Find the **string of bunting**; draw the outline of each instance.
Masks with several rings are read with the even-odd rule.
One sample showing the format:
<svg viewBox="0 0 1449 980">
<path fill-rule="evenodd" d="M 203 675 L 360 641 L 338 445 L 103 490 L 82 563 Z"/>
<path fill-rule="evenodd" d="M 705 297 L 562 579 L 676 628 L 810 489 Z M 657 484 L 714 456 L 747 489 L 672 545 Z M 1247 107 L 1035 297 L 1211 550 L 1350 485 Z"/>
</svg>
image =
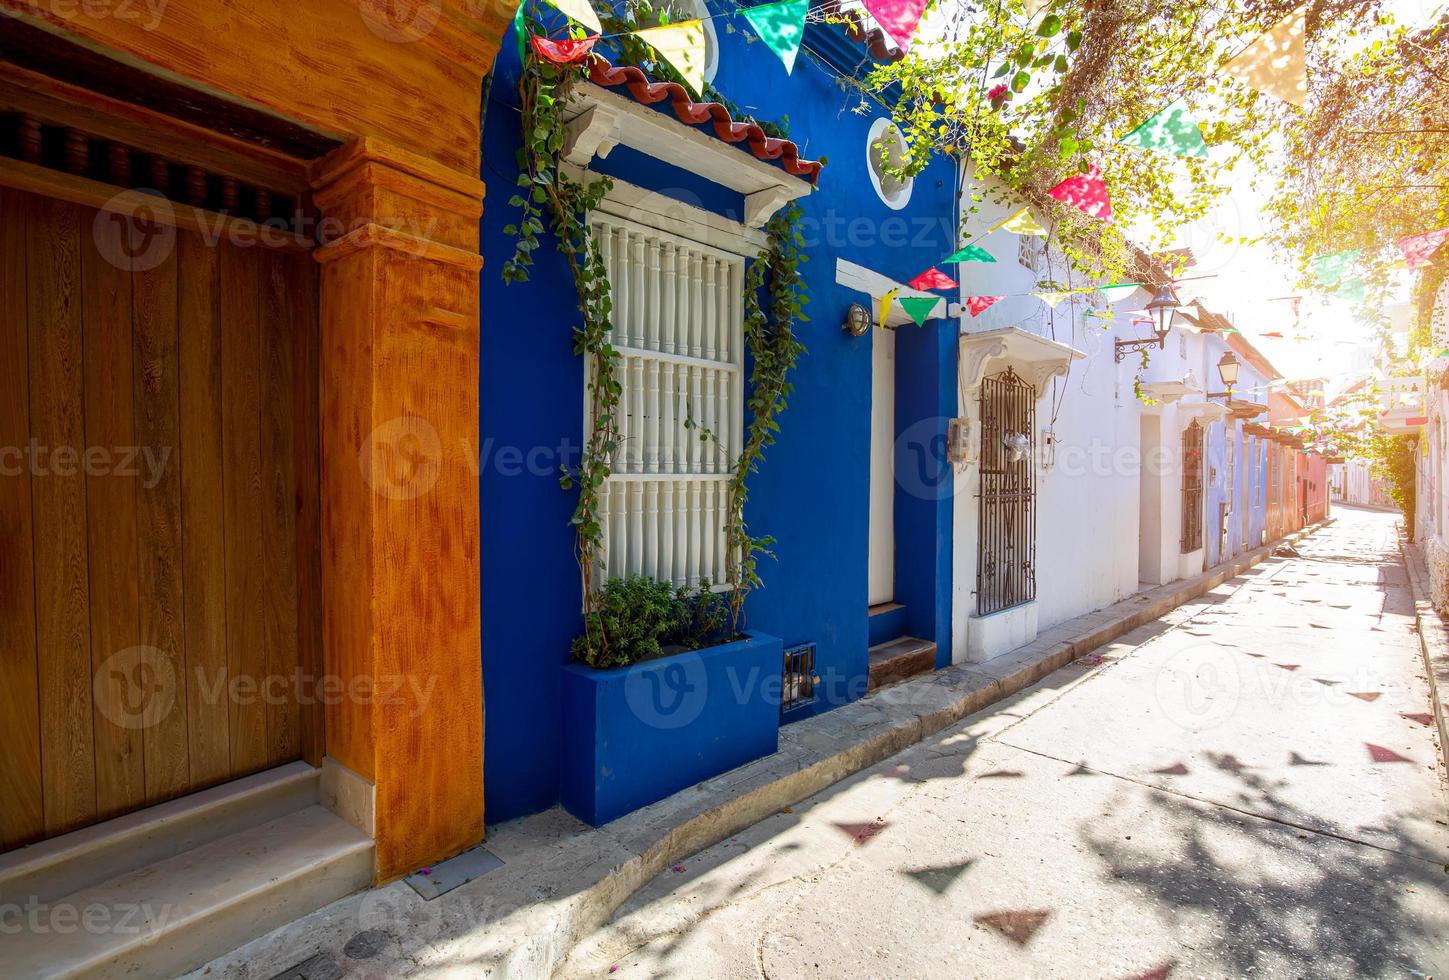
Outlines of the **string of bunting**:
<svg viewBox="0 0 1449 980">
<path fill-rule="evenodd" d="M 702 19 L 692 19 L 605 36 L 599 17 L 588 0 L 546 0 L 556 9 L 591 33 L 582 38 L 551 39 L 534 36 L 530 38 L 534 50 L 541 58 L 560 65 L 574 64 L 583 59 L 600 38 L 631 35 L 649 44 L 660 58 L 674 68 L 695 93 L 702 93 L 705 81 L 706 37 Z M 780 0 L 776 2 L 738 10 L 769 49 L 780 59 L 788 74 L 792 73 L 804 35 L 804 29 L 809 10 L 809 0 Z M 515 21 L 521 56 L 526 32 L 521 3 Z M 876 0 L 887 5 L 897 0 Z"/>
</svg>

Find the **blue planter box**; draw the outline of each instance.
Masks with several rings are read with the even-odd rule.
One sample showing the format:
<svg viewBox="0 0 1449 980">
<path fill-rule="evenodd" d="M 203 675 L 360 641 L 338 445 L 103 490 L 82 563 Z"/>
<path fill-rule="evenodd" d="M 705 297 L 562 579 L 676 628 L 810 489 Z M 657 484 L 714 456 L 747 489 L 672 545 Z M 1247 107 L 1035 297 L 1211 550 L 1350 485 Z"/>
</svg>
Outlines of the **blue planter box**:
<svg viewBox="0 0 1449 980">
<path fill-rule="evenodd" d="M 783 658 L 781 639 L 750 631 L 743 640 L 619 668 L 601 671 L 576 663 L 563 667 L 563 739 L 559 794 L 564 808 L 595 827 L 716 775 L 777 751 Z"/>
</svg>

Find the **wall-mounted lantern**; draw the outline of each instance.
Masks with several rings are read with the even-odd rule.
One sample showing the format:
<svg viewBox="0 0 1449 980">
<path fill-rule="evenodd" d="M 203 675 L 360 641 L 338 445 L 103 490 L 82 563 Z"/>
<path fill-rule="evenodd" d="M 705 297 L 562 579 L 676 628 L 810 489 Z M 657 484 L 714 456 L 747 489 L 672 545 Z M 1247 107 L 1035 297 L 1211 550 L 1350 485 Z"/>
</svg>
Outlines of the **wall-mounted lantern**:
<svg viewBox="0 0 1449 980">
<path fill-rule="evenodd" d="M 864 336 L 869 332 L 871 325 L 871 318 L 870 311 L 864 306 L 854 302 L 848 309 L 842 327 L 843 331 L 852 336 Z"/>
<path fill-rule="evenodd" d="M 1224 353 L 1217 366 L 1221 380 L 1230 396 L 1239 378 L 1240 363 L 1232 351 L 1228 350 Z"/>
<path fill-rule="evenodd" d="M 1164 284 L 1157 289 L 1156 293 L 1146 306 L 1148 312 L 1154 314 L 1157 320 L 1157 327 L 1152 338 L 1121 340 L 1115 341 L 1114 359 L 1117 363 L 1121 362 L 1127 353 L 1139 351 L 1154 347 L 1165 350 L 1165 342 L 1169 332 L 1173 314 L 1181 305 L 1169 284 Z"/>
</svg>

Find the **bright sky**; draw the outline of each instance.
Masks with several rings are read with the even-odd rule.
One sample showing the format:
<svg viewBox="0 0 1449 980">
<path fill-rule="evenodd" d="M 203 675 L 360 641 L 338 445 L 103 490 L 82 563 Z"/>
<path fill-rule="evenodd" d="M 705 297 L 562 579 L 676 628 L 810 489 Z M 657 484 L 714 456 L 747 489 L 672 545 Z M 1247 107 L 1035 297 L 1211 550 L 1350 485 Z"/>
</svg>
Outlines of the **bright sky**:
<svg viewBox="0 0 1449 980">
<path fill-rule="evenodd" d="M 1216 274 L 1216 278 L 1193 284 L 1211 309 L 1231 315 L 1237 325 L 1288 378 L 1325 377 L 1342 384 L 1354 380 L 1345 377 L 1353 366 L 1355 350 L 1371 340 L 1372 328 L 1356 320 L 1354 304 L 1329 298 L 1310 290 L 1296 288 L 1297 270 L 1284 263 L 1265 245 L 1226 244 L 1218 236 L 1253 237 L 1263 234 L 1260 194 L 1248 187 L 1250 171 L 1233 180 L 1235 189 L 1230 197 L 1222 198 L 1206 218 L 1187 227 L 1177 244 L 1192 246 L 1199 264 L 1189 275 Z M 1430 23 L 1444 7 L 1443 0 L 1383 0 L 1379 8 L 1399 24 L 1421 25 Z M 1341 50 L 1345 58 L 1371 43 L 1378 34 L 1367 31 Z M 1299 320 L 1295 323 L 1293 304 L 1279 298 L 1302 294 Z M 1263 333 L 1283 333 L 1284 339 L 1262 338 Z"/>
</svg>

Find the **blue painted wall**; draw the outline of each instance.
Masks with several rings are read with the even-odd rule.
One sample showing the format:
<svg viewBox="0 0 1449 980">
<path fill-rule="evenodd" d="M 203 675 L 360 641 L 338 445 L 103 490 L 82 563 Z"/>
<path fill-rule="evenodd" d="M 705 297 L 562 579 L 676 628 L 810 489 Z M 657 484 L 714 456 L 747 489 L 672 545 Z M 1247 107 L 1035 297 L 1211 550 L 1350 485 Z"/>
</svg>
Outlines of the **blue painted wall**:
<svg viewBox="0 0 1449 980">
<path fill-rule="evenodd" d="M 803 201 L 810 321 L 797 326 L 807 351 L 794 377 L 795 393 L 779 421 L 782 430 L 753 481 L 747 517 L 752 533 L 775 535 L 777 560 L 762 562 L 763 585 L 746 604 L 747 625 L 795 643 L 814 642 L 823 685 L 819 704 L 796 718 L 857 699 L 866 689 L 868 514 L 872 339 L 849 337 L 839 328 L 849 305 L 867 299 L 835 283 L 836 258 L 849 259 L 904 282 L 953 251 L 954 162 L 939 159 L 916 178 L 908 208 L 893 212 L 875 194 L 867 174 L 867 131 L 884 110 L 849 111 L 861 100 L 841 93 L 837 74 L 803 51 L 792 76 L 737 16 L 715 21 L 721 50 L 715 86 L 743 110 L 774 121 L 788 116 L 789 134 L 807 158 L 828 160 L 815 193 Z M 490 823 L 546 808 L 558 800 L 562 667 L 581 624 L 579 581 L 568 520 L 576 497 L 558 487 L 557 464 L 577 460 L 583 421 L 583 370 L 570 345 L 577 305 L 565 264 L 547 238 L 539 248 L 531 282 L 505 286 L 499 275 L 513 243 L 501 230 L 517 216 L 506 204 L 516 177 L 518 61 L 510 38 L 496 66 L 484 122 L 482 175 L 490 190 L 481 229 L 483 255 L 480 383 L 483 665 L 485 688 L 485 786 Z M 911 500 L 898 491 L 898 583 L 909 599 L 913 633 L 934 638 L 949 658 L 949 500 Z M 955 322 L 938 322 L 899 335 L 897 424 L 903 430 L 925 418 L 943 431 L 955 399 Z M 730 217 L 740 217 L 740 196 L 621 146 L 594 167 L 610 175 Z M 835 57 L 853 49 L 833 28 L 811 26 L 806 43 Z M 747 152 L 721 142 L 722 153 Z"/>
</svg>

